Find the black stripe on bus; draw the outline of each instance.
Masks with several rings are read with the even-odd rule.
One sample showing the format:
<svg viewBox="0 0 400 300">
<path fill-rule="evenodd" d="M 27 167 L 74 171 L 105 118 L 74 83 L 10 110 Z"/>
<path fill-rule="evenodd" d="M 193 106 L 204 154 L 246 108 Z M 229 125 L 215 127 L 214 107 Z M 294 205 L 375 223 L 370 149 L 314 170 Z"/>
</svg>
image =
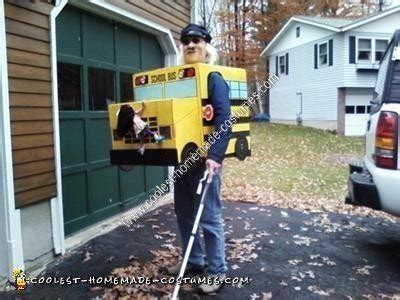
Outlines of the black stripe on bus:
<svg viewBox="0 0 400 300">
<path fill-rule="evenodd" d="M 250 136 L 250 131 L 241 131 L 237 132 L 232 132 L 231 137 L 231 138 L 235 138 L 242 137 Z"/>
<path fill-rule="evenodd" d="M 247 99 L 230 99 L 231 106 L 239 106 L 248 101 Z"/>
<path fill-rule="evenodd" d="M 249 123 L 251 121 L 250 117 L 246 116 L 248 117 L 242 117 L 236 118 L 236 122 L 232 123 L 234 124 L 236 124 Z M 203 126 L 210 126 L 214 125 L 213 122 L 213 120 L 207 121 L 204 119 L 203 120 Z"/>
<path fill-rule="evenodd" d="M 241 131 L 239 132 L 232 132 L 231 137 L 231 139 L 234 138 L 250 136 L 250 131 Z M 213 133 L 209 133 L 211 134 L 204 135 L 204 141 L 208 141 L 207 140 L 209 136 L 213 136 Z"/>
<path fill-rule="evenodd" d="M 236 99 L 230 99 L 230 102 L 231 106 L 239 106 L 248 101 L 247 99 L 238 99 L 234 98 Z M 202 100 L 202 106 L 204 106 L 208 104 L 212 104 L 211 103 L 210 99 L 204 98 Z"/>
</svg>

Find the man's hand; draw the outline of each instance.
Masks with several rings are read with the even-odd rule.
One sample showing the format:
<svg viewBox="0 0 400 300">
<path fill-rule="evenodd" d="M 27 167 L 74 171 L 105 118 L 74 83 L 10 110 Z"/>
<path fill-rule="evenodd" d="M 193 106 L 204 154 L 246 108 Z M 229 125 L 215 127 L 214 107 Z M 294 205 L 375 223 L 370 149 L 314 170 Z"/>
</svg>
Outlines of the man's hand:
<svg viewBox="0 0 400 300">
<path fill-rule="evenodd" d="M 221 166 L 222 165 L 217 162 L 211 159 L 207 159 L 206 162 L 206 166 L 209 171 L 211 175 L 211 176 L 215 175 L 218 170 Z"/>
</svg>

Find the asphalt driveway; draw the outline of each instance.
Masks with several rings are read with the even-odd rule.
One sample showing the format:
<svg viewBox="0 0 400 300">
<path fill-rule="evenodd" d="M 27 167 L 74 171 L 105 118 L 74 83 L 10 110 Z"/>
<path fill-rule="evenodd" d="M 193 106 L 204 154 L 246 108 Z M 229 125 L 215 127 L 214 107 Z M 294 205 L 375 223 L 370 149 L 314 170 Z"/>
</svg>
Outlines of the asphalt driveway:
<svg viewBox="0 0 400 300">
<path fill-rule="evenodd" d="M 394 224 L 380 218 L 369 218 L 330 213 L 318 214 L 238 202 L 224 202 L 224 211 L 227 255 L 229 266 L 228 276 L 250 277 L 250 284 L 226 284 L 217 295 L 205 296 L 198 293 L 195 286 L 184 285 L 181 295 L 183 299 L 287 299 L 299 298 L 316 299 L 328 297 L 335 298 L 355 298 L 400 295 L 400 224 Z M 175 262 L 178 254 L 179 240 L 173 206 L 169 203 L 141 218 L 132 229 L 122 226 L 107 234 L 97 237 L 51 264 L 42 276 L 71 277 L 87 278 L 92 277 L 109 276 L 113 271 L 118 276 L 166 276 L 162 268 Z M 19 293 L 15 291 L 0 294 L 0 299 L 85 299 L 103 295 L 107 298 L 121 297 L 125 296 L 130 299 L 156 299 L 167 295 L 164 291 L 171 291 L 172 285 L 163 285 L 159 284 L 131 286 L 127 285 L 93 284 L 88 282 L 75 285 L 63 285 L 55 284 L 41 285 L 31 284 L 26 291 Z M 140 293 L 146 296 L 139 298 Z"/>
</svg>

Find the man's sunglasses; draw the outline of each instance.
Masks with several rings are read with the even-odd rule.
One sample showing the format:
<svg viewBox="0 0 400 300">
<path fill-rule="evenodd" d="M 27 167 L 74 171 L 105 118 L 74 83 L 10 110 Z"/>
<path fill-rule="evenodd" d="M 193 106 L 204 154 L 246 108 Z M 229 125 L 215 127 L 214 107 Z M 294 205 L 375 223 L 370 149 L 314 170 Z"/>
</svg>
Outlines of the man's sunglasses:
<svg viewBox="0 0 400 300">
<path fill-rule="evenodd" d="M 194 42 L 192 43 L 196 44 L 200 43 L 202 39 L 199 37 L 183 37 L 181 41 L 184 46 L 185 44 L 185 46 L 190 44 L 190 42 Z"/>
</svg>

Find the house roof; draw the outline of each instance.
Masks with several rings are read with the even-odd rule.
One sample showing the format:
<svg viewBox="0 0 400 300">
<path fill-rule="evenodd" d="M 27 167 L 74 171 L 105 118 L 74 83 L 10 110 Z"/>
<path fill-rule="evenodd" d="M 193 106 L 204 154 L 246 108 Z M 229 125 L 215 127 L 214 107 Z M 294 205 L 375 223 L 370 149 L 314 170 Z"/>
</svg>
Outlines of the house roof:
<svg viewBox="0 0 400 300">
<path fill-rule="evenodd" d="M 310 21 L 311 22 L 320 24 L 332 27 L 340 28 L 353 22 L 354 22 L 354 19 L 344 18 L 332 18 L 324 17 L 312 16 L 308 16 L 296 15 L 295 17 L 299 19 L 306 20 Z"/>
<path fill-rule="evenodd" d="M 264 58 L 268 52 L 280 39 L 286 32 L 290 27 L 292 23 L 297 22 L 333 31 L 334 32 L 344 32 L 363 25 L 385 17 L 394 13 L 400 11 L 400 5 L 394 7 L 381 12 L 374 13 L 366 17 L 356 19 L 344 18 L 323 17 L 313 16 L 306 16 L 298 15 L 292 16 L 289 20 L 275 36 L 259 55 Z"/>
</svg>

